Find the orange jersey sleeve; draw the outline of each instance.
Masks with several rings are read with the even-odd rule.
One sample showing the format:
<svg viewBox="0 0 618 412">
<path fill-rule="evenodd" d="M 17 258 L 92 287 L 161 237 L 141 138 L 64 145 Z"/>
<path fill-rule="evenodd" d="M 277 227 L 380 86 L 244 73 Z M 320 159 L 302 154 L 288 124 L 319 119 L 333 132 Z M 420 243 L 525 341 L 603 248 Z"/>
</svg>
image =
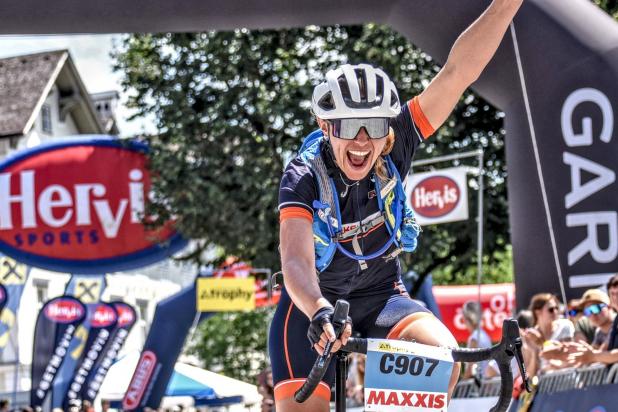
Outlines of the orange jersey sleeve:
<svg viewBox="0 0 618 412">
<path fill-rule="evenodd" d="M 426 117 L 421 108 L 419 102 L 418 96 L 415 96 L 413 99 L 409 100 L 407 104 L 413 120 L 416 125 L 419 129 L 424 139 L 426 139 L 434 133 L 435 131 Z"/>
</svg>

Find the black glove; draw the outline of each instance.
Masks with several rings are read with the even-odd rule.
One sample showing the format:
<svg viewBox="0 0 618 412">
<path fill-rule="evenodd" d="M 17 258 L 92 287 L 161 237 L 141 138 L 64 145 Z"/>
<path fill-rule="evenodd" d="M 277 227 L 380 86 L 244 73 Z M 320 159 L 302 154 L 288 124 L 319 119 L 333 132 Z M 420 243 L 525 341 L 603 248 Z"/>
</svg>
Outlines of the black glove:
<svg viewBox="0 0 618 412">
<path fill-rule="evenodd" d="M 307 336 L 309 340 L 312 347 L 320 341 L 320 337 L 324 330 L 323 328 L 325 324 L 331 323 L 332 317 L 334 313 L 334 308 L 330 306 L 326 306 L 319 309 L 313 316 L 308 329 Z"/>
</svg>

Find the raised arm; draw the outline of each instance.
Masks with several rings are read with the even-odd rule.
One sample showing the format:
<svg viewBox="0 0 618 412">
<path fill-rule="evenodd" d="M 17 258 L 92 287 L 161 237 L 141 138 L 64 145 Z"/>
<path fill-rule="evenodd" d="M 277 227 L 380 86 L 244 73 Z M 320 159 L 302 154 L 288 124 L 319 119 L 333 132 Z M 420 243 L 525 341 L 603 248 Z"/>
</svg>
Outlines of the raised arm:
<svg viewBox="0 0 618 412">
<path fill-rule="evenodd" d="M 495 53 L 512 19 L 524 0 L 494 0 L 476 21 L 471 24 L 456 40 L 448 56 L 446 63 L 424 91 L 419 96 L 419 105 L 434 130 L 438 129 L 448 117 L 464 91 L 478 78 Z"/>
</svg>

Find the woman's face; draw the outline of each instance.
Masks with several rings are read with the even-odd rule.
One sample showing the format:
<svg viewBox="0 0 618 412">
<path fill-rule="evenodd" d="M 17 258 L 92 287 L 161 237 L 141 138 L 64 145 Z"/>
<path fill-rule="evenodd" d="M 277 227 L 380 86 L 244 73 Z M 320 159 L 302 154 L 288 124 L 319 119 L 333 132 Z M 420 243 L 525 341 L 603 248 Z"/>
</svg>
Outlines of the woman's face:
<svg viewBox="0 0 618 412">
<path fill-rule="evenodd" d="M 558 302 L 552 299 L 544 305 L 544 307 L 537 312 L 538 318 L 538 323 L 541 324 L 548 323 L 558 319 L 560 315 Z"/>
<path fill-rule="evenodd" d="M 378 139 L 370 139 L 365 128 L 361 128 L 353 141 L 339 138 L 332 136 L 332 126 L 326 120 L 318 119 L 320 127 L 331 143 L 336 162 L 347 178 L 353 180 L 360 180 L 367 176 L 372 169 L 386 144 L 386 137 Z"/>
</svg>

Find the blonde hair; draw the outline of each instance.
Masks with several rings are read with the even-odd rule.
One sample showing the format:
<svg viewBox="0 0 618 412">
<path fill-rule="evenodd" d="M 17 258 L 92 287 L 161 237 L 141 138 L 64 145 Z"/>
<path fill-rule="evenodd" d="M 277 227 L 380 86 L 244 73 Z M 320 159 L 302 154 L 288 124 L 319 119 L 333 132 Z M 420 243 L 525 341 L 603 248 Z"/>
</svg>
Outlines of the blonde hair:
<svg viewBox="0 0 618 412">
<path fill-rule="evenodd" d="M 386 138 L 386 143 L 379 157 L 378 157 L 374 166 L 374 171 L 376 175 L 377 175 L 381 182 L 386 182 L 388 179 L 388 174 L 386 166 L 386 162 L 384 156 L 388 155 L 392 150 L 394 146 L 395 138 L 394 130 L 390 127 L 388 136 Z"/>
</svg>

